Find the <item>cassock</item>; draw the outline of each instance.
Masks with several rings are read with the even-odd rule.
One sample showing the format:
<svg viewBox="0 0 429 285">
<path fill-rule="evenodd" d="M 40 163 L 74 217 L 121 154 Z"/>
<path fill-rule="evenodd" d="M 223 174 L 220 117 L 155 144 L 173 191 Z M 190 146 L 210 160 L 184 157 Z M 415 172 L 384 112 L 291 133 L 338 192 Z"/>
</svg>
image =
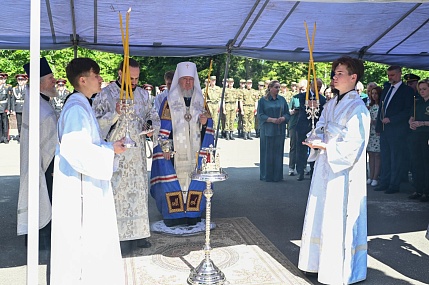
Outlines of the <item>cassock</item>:
<svg viewBox="0 0 429 285">
<path fill-rule="evenodd" d="M 172 139 L 175 153 L 173 160 L 164 160 L 163 152 L 159 144 L 154 150 L 151 172 L 151 194 L 154 198 L 158 209 L 162 215 L 164 220 L 185 219 L 201 218 L 202 213 L 205 209 L 206 201 L 202 193 L 206 186 L 205 182 L 195 180 L 191 179 L 190 175 L 195 168 L 197 163 L 201 165 L 202 154 L 205 153 L 202 149 L 214 144 L 214 137 L 213 122 L 208 112 L 208 120 L 204 130 L 199 121 L 199 116 L 204 110 L 204 99 L 202 96 L 201 89 L 195 87 L 192 97 L 188 98 L 181 97 L 177 82 L 179 78 L 175 75 L 173 79 L 172 88 L 168 95 L 163 101 L 159 110 L 159 115 L 161 119 L 161 123 L 160 136 Z M 198 76 L 195 74 L 194 86 L 199 86 Z M 189 122 L 184 118 L 188 115 L 190 118 Z"/>
<path fill-rule="evenodd" d="M 325 284 L 351 284 L 365 279 L 367 270 L 367 214 L 366 191 L 366 163 L 365 152 L 370 130 L 370 118 L 368 110 L 357 92 L 353 90 L 345 94 L 339 102 L 335 98 L 327 102 L 316 126 L 316 132 L 327 145 L 325 150 L 318 151 L 317 158 L 313 150 L 309 157 L 316 157 L 314 173 L 310 188 L 303 229 L 298 267 L 304 271 L 318 273 L 318 282 Z"/>
<path fill-rule="evenodd" d="M 146 90 L 138 87 L 133 92 L 134 97 L 133 104 L 134 117 L 129 122 L 129 128 L 130 136 L 137 144 L 137 148 L 131 148 L 121 154 L 117 154 L 116 158 L 119 162 L 119 167 L 113 174 L 111 181 L 114 195 L 119 235 L 121 241 L 140 239 L 150 237 L 150 230 L 148 210 L 148 190 L 147 155 L 150 151 L 146 142 L 146 135 L 139 135 L 143 130 L 143 124 L 150 121 L 154 129 L 153 140 L 155 147 L 157 144 L 157 138 L 160 126 L 160 120 L 155 110 L 151 105 L 149 95 Z M 92 106 L 104 137 L 108 141 L 114 141 L 119 140 L 125 136 L 126 132 L 126 120 L 116 112 L 116 104 L 120 98 L 120 86 L 117 81 L 104 88 L 94 99 Z"/>
<path fill-rule="evenodd" d="M 26 96 L 27 100 L 25 100 L 24 105 L 20 144 L 20 182 L 18 202 L 17 221 L 17 235 L 23 235 L 28 233 L 28 192 L 29 188 L 28 179 L 28 159 L 30 143 L 29 142 L 29 117 L 28 115 L 30 103 L 34 101 L 40 103 L 40 142 L 37 144 L 30 144 L 39 148 L 40 163 L 39 172 L 39 187 L 31 187 L 30 191 L 39 191 L 39 229 L 44 227 L 51 221 L 51 202 L 50 197 L 52 194 L 52 183 L 49 188 L 47 182 L 45 175 L 53 161 L 55 153 L 55 149 L 57 142 L 57 114 L 51 105 L 47 96 L 42 95 L 37 97 Z M 52 176 L 52 169 L 46 174 Z"/>
<path fill-rule="evenodd" d="M 113 144 L 103 141 L 96 118 L 86 97 L 80 93 L 76 93 L 70 96 L 61 113 L 58 123 L 58 130 L 59 142 L 56 149 L 54 173 L 52 220 L 51 282 L 54 285 L 99 284 L 120 285 L 125 283 L 118 234 L 113 196 L 110 180 L 113 172 L 114 158 Z"/>
</svg>

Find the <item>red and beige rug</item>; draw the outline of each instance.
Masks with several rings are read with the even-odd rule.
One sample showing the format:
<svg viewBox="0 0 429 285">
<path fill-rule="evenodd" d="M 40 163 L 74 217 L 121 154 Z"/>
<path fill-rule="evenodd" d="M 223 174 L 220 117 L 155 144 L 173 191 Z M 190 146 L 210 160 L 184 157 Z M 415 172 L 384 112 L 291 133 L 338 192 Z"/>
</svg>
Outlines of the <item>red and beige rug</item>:
<svg viewBox="0 0 429 285">
<path fill-rule="evenodd" d="M 225 274 L 228 284 L 263 285 L 291 285 L 312 284 L 247 218 L 238 218 L 215 219 L 216 228 L 211 231 L 210 237 L 212 250 L 210 256 L 216 266 Z M 124 264 L 127 277 L 127 285 L 180 285 L 186 284 L 191 269 L 197 266 L 204 258 L 204 253 L 202 249 L 205 243 L 205 233 L 191 236 L 177 236 L 157 233 L 153 233 L 150 239 L 152 246 L 147 249 L 135 249 L 130 257 L 124 258 Z"/>
</svg>

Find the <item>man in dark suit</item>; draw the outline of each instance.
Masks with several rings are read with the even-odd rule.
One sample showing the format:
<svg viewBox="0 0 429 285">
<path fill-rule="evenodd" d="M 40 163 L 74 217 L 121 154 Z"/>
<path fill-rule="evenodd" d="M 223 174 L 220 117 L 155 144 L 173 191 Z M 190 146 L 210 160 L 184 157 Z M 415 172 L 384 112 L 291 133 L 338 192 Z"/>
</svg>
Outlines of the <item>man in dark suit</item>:
<svg viewBox="0 0 429 285">
<path fill-rule="evenodd" d="M 311 131 L 312 127 L 312 120 L 308 118 L 308 114 L 306 112 L 305 102 L 306 92 L 301 92 L 303 93 L 298 94 L 299 104 L 298 118 L 295 129 L 296 131 L 296 168 L 298 175 L 297 180 L 301 182 L 304 178 L 304 171 L 307 165 L 308 153 L 309 149 L 307 145 L 303 145 L 302 143 L 307 137 L 306 135 Z M 316 80 L 319 94 L 319 111 L 317 115 L 319 117 L 323 109 L 323 106 L 326 102 L 326 98 L 320 94 L 320 90 L 323 84 L 320 78 Z M 315 102 L 315 89 L 313 80 L 310 85 L 309 98 L 309 106 Z M 313 172 L 314 162 L 310 162 L 310 168 L 311 168 L 310 172 L 311 176 Z M 317 123 L 317 119 L 315 117 L 315 124 Z"/>
<path fill-rule="evenodd" d="M 403 151 L 407 141 L 408 128 L 409 130 L 408 120 L 410 116 L 413 104 L 413 90 L 401 81 L 402 74 L 401 67 L 397 66 L 390 66 L 387 70 L 388 79 L 389 83 L 383 91 L 381 97 L 381 104 L 378 114 L 376 128 L 376 132 L 380 134 L 381 164 L 382 171 L 380 179 L 380 183 L 378 187 L 373 190 L 378 191 L 383 191 L 387 194 L 399 192 L 399 188 L 404 169 L 404 156 L 407 152 Z"/>
</svg>

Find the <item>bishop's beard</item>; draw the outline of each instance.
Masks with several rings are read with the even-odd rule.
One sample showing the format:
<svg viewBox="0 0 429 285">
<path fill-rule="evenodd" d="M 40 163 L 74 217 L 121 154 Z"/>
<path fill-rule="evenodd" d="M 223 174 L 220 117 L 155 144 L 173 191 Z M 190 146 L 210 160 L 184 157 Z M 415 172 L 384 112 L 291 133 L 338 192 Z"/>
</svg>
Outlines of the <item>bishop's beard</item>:
<svg viewBox="0 0 429 285">
<path fill-rule="evenodd" d="M 181 92 L 183 97 L 188 98 L 192 97 L 194 91 L 193 87 L 191 90 L 183 90 L 182 88 Z"/>
</svg>

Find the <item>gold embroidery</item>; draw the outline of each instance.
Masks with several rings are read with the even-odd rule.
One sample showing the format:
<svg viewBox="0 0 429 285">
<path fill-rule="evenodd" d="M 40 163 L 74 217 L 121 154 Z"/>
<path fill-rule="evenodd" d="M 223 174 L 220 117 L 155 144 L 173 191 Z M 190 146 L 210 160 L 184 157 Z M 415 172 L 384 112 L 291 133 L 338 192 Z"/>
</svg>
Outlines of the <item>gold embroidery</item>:
<svg viewBox="0 0 429 285">
<path fill-rule="evenodd" d="M 182 192 L 180 191 L 176 192 L 172 192 L 166 193 L 166 197 L 169 210 L 169 213 L 173 213 L 182 212 L 184 211 L 183 199 Z"/>
<path fill-rule="evenodd" d="M 188 191 L 187 206 L 187 211 L 200 211 L 200 205 L 202 196 L 202 192 L 200 191 L 194 191 L 190 190 L 192 191 Z"/>
<path fill-rule="evenodd" d="M 161 115 L 161 119 L 164 120 L 171 120 L 171 116 L 170 109 L 169 107 L 168 102 L 166 102 L 163 107 L 163 109 Z"/>
</svg>

